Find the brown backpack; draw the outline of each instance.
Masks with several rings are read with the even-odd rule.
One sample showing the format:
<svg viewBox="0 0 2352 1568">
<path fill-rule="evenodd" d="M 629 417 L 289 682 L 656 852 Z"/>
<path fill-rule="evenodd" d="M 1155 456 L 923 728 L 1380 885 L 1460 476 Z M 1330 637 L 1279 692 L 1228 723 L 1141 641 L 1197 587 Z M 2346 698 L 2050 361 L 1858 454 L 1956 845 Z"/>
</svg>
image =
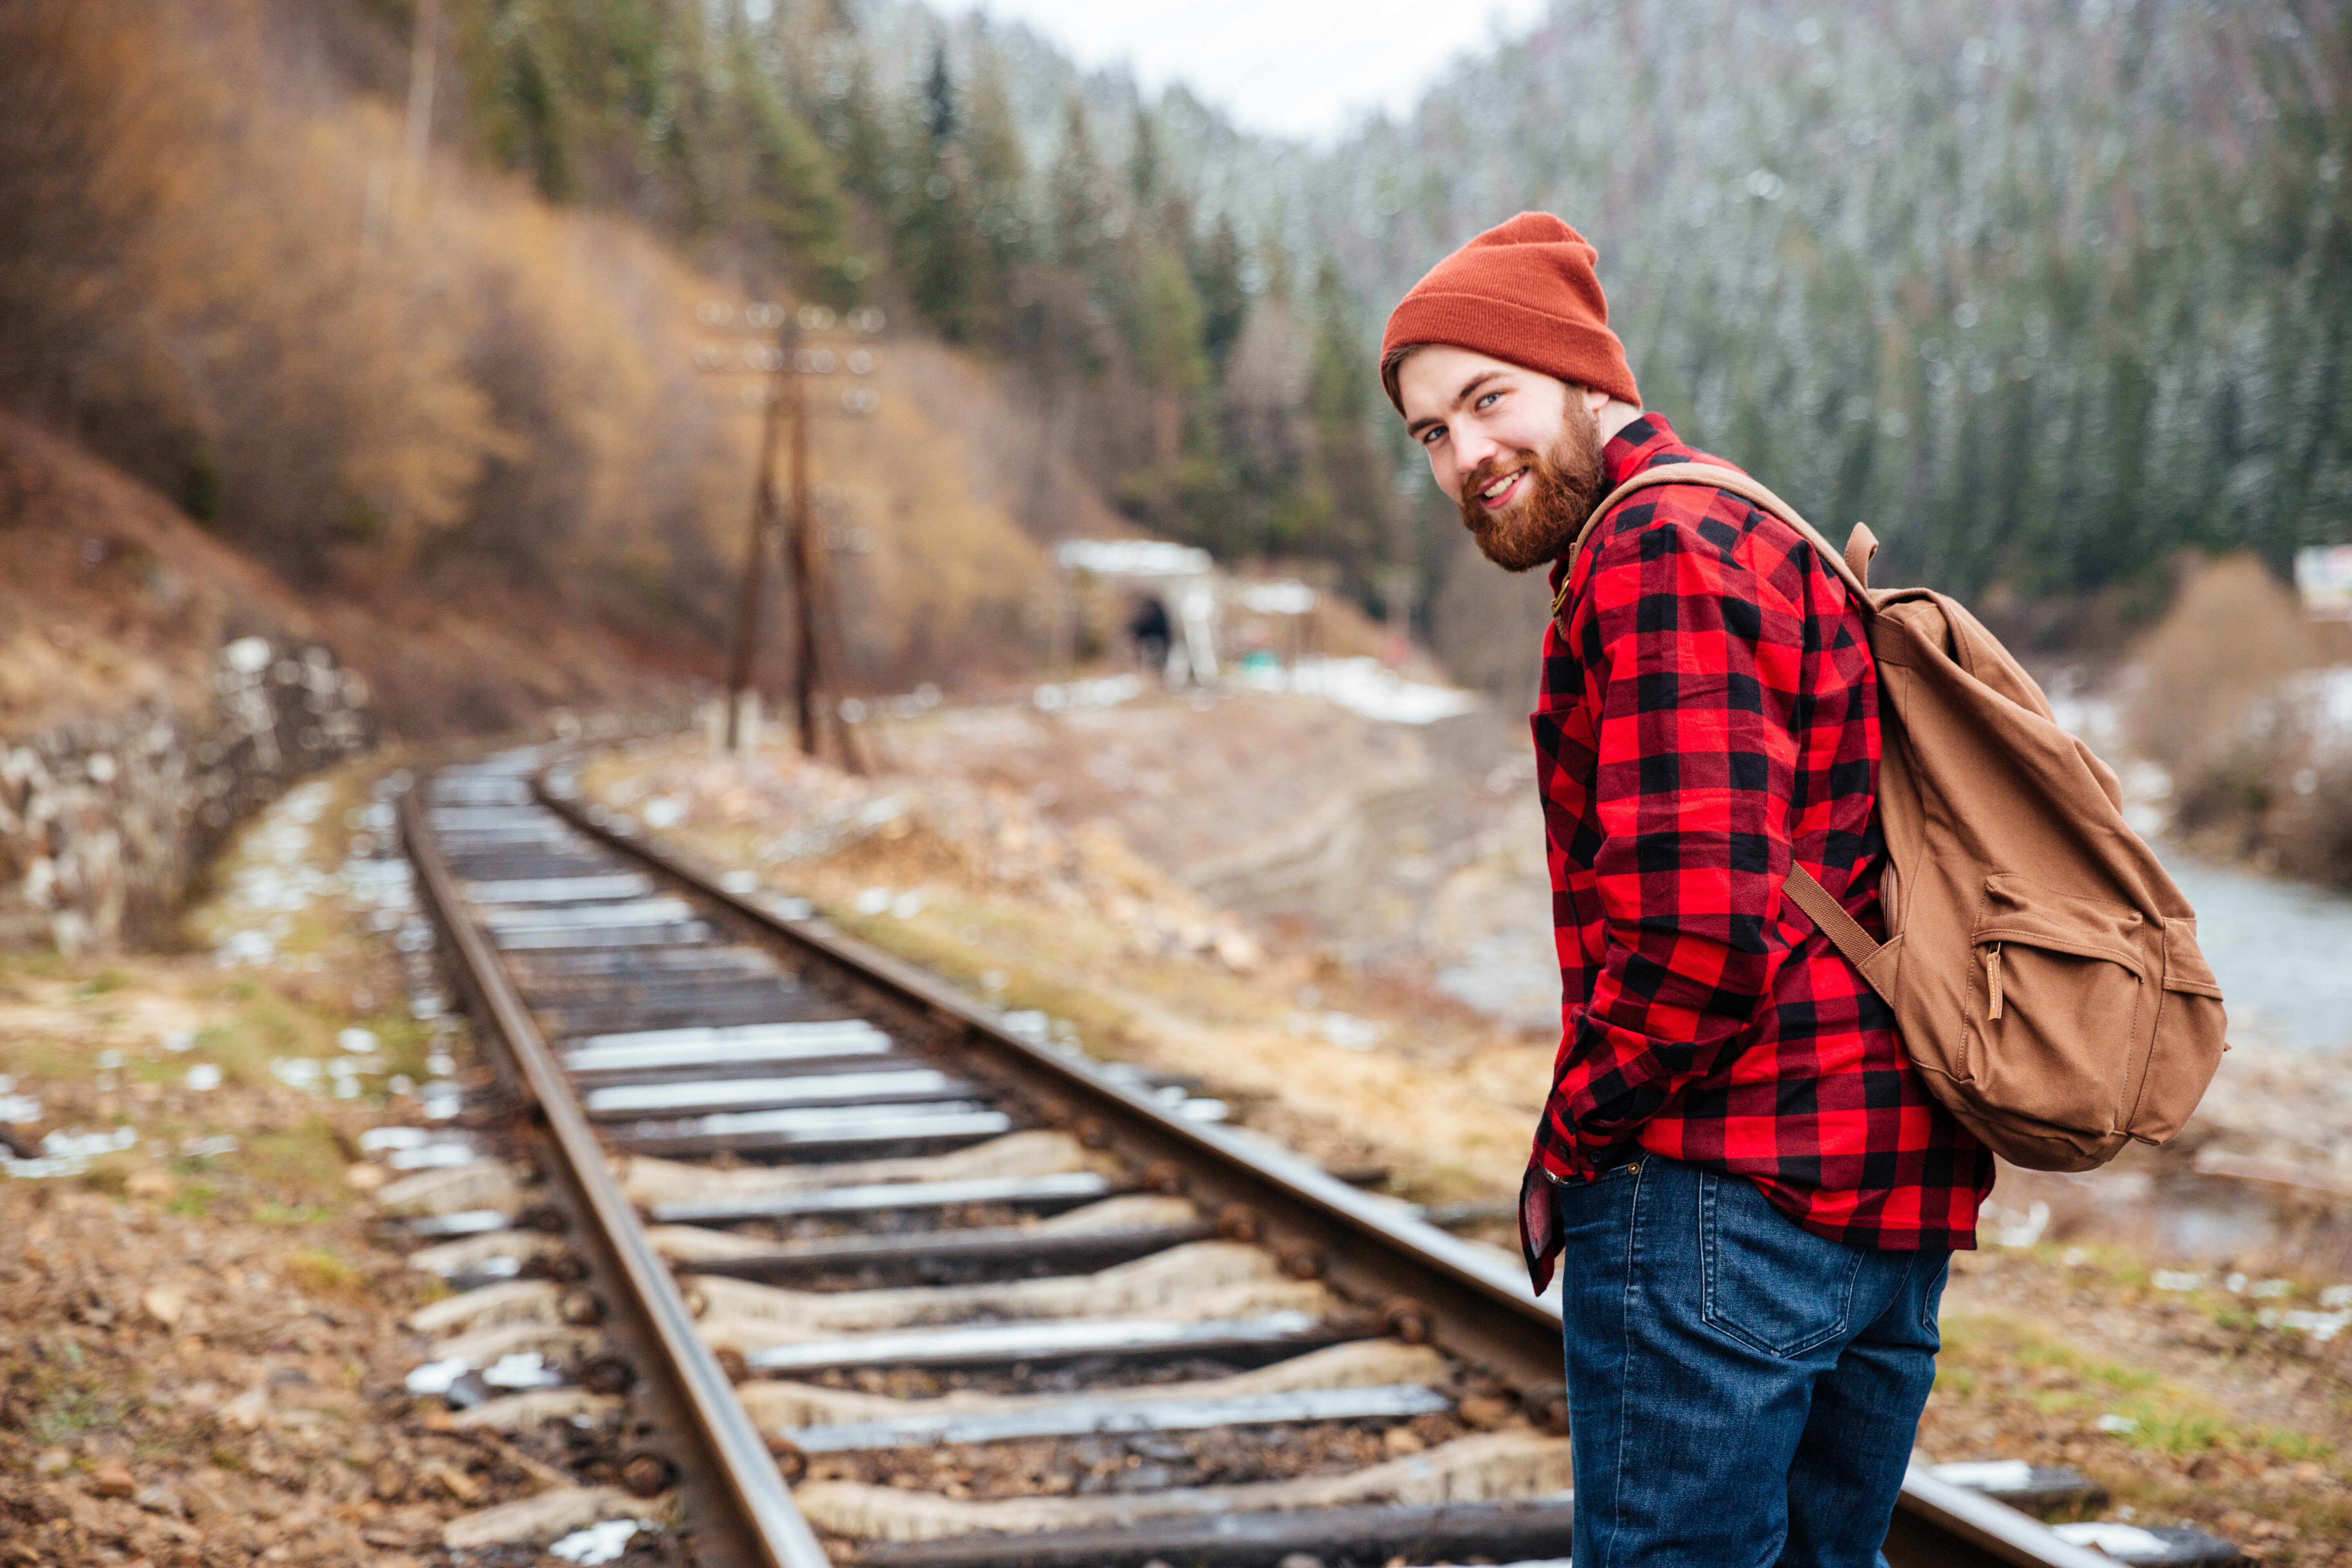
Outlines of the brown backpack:
<svg viewBox="0 0 2352 1568">
<path fill-rule="evenodd" d="M 1907 1052 L 1934 1096 L 2000 1156 L 2026 1168 L 2078 1172 L 2109 1162 L 2130 1139 L 2159 1144 L 2178 1132 L 2196 1107 L 2225 1049 L 2221 993 L 2196 942 L 2194 912 L 2150 849 L 2123 820 L 2116 776 L 2055 721 L 2042 690 L 1996 639 L 1957 601 L 1926 589 L 1870 590 L 1866 574 L 1877 541 L 1858 524 L 1843 556 L 1772 491 L 1739 472 L 1714 465 L 1676 463 L 1647 468 L 1611 492 L 1579 533 L 1577 552 L 1607 512 L 1643 486 L 1698 483 L 1737 494 L 1787 521 L 1837 570 L 1862 607 L 1878 674 L 1882 742 L 1878 806 L 1888 850 L 1880 887 L 1889 940 L 1876 943 L 1811 875 L 1793 865 L 1783 889 L 1893 1008 Z"/>
</svg>

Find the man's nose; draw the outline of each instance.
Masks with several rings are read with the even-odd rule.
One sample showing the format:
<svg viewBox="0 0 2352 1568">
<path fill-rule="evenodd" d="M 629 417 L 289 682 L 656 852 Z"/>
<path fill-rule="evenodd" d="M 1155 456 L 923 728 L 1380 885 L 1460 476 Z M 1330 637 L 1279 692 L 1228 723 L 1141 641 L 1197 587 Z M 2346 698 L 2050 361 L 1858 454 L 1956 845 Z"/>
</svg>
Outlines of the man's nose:
<svg viewBox="0 0 2352 1568">
<path fill-rule="evenodd" d="M 1454 456 L 1458 467 L 1458 475 L 1465 479 L 1482 463 L 1504 450 L 1503 444 L 1475 426 L 1466 429 L 1457 428 L 1454 433 Z"/>
</svg>

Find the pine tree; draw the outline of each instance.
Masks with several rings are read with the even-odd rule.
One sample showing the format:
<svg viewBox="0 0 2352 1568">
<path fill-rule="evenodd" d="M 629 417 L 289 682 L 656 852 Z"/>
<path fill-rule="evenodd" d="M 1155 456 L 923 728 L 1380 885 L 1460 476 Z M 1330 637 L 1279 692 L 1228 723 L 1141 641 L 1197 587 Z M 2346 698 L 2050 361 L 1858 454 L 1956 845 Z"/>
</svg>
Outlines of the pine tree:
<svg viewBox="0 0 2352 1568">
<path fill-rule="evenodd" d="M 991 269 L 985 287 L 1001 295 L 1007 283 L 1010 268 L 1030 256 L 1032 247 L 1024 200 L 1029 172 L 999 55 L 992 49 L 982 49 L 975 61 L 966 95 L 964 138 L 972 185 L 975 217 L 987 250 Z"/>
<path fill-rule="evenodd" d="M 1190 271 L 1202 310 L 1202 334 L 1203 347 L 1220 375 L 1246 318 L 1250 300 L 1243 281 L 1243 248 L 1229 215 L 1220 214 L 1210 234 L 1189 248 Z"/>
<path fill-rule="evenodd" d="M 1049 175 L 1050 254 L 1054 260 L 1092 279 L 1106 258 L 1108 237 L 1104 224 L 1110 209 L 1105 190 L 1105 174 L 1095 147 L 1084 101 L 1073 95 L 1065 101 L 1061 139 Z"/>
</svg>

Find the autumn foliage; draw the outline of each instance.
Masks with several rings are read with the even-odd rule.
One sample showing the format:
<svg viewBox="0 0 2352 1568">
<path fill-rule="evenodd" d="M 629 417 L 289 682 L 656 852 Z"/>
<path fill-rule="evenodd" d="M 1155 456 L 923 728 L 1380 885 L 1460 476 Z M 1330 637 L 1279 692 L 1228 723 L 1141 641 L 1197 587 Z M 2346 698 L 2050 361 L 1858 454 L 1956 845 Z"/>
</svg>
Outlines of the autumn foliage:
<svg viewBox="0 0 2352 1568">
<path fill-rule="evenodd" d="M 745 381 L 697 372 L 702 307 L 745 299 L 743 277 L 709 277 L 625 216 L 553 206 L 522 179 L 482 172 L 447 148 L 411 162 L 396 102 L 357 87 L 327 23 L 265 0 L 23 0 L 0 14 L 0 400 L 87 445 L 163 492 L 225 540 L 320 594 L 463 600 L 494 611 L 500 596 L 522 593 L 714 654 L 724 639 L 750 508 L 757 419 L 745 409 Z M 1022 597 L 1039 560 L 969 438 L 940 425 L 940 373 L 913 374 L 936 346 L 882 351 L 883 416 L 870 431 L 822 422 L 813 443 L 829 524 L 861 545 L 837 566 L 846 599 L 874 608 L 853 627 L 854 680 L 887 686 L 1019 656 Z M 963 386 L 971 414 L 1003 401 L 985 384 Z"/>
</svg>

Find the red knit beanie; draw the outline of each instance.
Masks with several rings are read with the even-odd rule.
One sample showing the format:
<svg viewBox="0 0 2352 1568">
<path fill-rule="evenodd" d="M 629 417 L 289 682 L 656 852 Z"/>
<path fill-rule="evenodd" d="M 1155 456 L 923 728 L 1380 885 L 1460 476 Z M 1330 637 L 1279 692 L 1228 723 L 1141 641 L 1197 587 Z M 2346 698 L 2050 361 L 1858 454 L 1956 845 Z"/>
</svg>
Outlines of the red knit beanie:
<svg viewBox="0 0 2352 1568">
<path fill-rule="evenodd" d="M 1441 343 L 1466 349 L 1603 392 L 1638 407 L 1641 400 L 1621 342 L 1606 324 L 1607 304 L 1594 269 L 1598 253 L 1575 229 L 1549 213 L 1525 212 L 1480 235 L 1434 266 L 1403 298 L 1388 320 L 1382 345 L 1383 385 L 1402 412 L 1401 396 L 1388 356 L 1401 347 Z"/>
</svg>

